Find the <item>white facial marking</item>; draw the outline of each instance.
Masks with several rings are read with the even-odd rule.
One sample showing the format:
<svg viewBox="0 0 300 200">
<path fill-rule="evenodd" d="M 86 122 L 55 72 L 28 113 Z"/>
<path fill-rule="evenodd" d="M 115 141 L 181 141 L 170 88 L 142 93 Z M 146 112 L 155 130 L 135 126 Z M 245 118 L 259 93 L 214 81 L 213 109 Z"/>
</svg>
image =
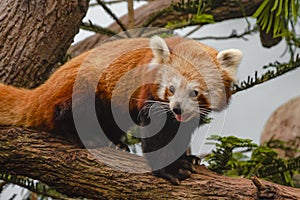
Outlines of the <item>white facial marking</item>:
<svg viewBox="0 0 300 200">
<path fill-rule="evenodd" d="M 173 93 L 169 91 L 170 95 L 171 94 L 168 98 L 170 110 L 172 111 L 177 121 L 183 122 L 188 121 L 193 118 L 197 116 L 199 116 L 199 107 L 198 103 L 197 98 L 196 96 L 191 96 L 191 92 L 196 91 L 199 93 L 201 92 L 200 89 L 199 84 L 195 81 L 191 81 L 189 82 L 186 78 L 181 75 L 176 74 L 171 78 L 162 75 L 161 83 L 161 87 L 159 88 L 158 93 L 159 98 L 164 99 L 166 95 L 166 91 L 169 90 L 170 86 L 175 88 Z M 175 113 L 174 108 L 178 108 L 178 104 L 180 107 L 180 113 Z"/>
</svg>

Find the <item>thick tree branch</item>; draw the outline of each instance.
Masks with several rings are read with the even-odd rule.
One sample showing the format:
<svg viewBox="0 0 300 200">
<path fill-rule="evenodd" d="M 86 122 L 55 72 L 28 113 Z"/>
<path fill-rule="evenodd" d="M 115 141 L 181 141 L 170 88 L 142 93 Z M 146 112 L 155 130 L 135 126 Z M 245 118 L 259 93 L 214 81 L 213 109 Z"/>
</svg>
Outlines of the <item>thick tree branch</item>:
<svg viewBox="0 0 300 200">
<path fill-rule="evenodd" d="M 192 15 L 186 13 L 174 11 L 169 9 L 172 2 L 176 3 L 181 0 L 157 0 L 149 3 L 135 10 L 134 16 L 135 26 L 136 28 L 145 26 L 145 25 L 153 27 L 164 27 L 168 22 L 176 20 L 176 21 L 180 20 L 189 19 Z M 241 2 L 244 9 L 241 9 L 241 5 L 239 3 L 233 4 L 222 4 L 206 12 L 211 14 L 214 16 L 214 20 L 217 22 L 230 19 L 238 18 L 246 16 L 251 16 L 259 6 L 263 0 L 258 0 L 248 1 L 249 0 Z M 103 41 L 109 37 L 105 35 L 96 34 L 71 47 L 69 51 L 73 56 L 78 55 L 90 49 L 94 48 L 103 42 Z M 113 31 L 120 32 L 121 30 L 117 23 L 112 23 L 108 28 Z M 128 22 L 128 14 L 118 19 L 124 23 Z"/>
<path fill-rule="evenodd" d="M 97 159 L 90 153 L 87 150 L 76 148 L 64 140 L 56 136 L 43 132 L 37 132 L 25 129 L 17 128 L 2 128 L 0 131 L 0 173 L 18 174 L 37 179 L 55 188 L 60 192 L 67 194 L 74 197 L 84 197 L 92 199 L 181 199 L 185 198 L 210 199 L 256 199 L 266 197 L 273 199 L 300 199 L 300 189 L 291 188 L 256 179 L 253 180 L 255 185 L 248 179 L 225 177 L 214 173 L 202 166 L 197 167 L 198 174 L 193 174 L 192 177 L 182 182 L 181 186 L 174 186 L 164 180 L 155 177 L 148 173 L 135 173 L 116 170 L 118 166 L 123 168 L 127 166 L 129 170 L 134 166 L 139 166 L 141 170 L 147 168 L 144 158 L 108 148 L 104 148 L 98 149 L 93 152 L 97 154 Z M 108 161 L 116 167 L 109 167 L 103 163 Z"/>
<path fill-rule="evenodd" d="M 89 0 L 59 1 L 46 1 L 42 0 L 34 1 L 25 1 L 19 0 L 17 1 L 0 1 L 0 81 L 7 84 L 11 84 L 17 86 L 32 88 L 42 83 L 49 75 L 54 66 L 63 59 L 67 50 L 72 42 L 79 29 L 82 20 L 88 8 L 88 4 Z"/>
</svg>

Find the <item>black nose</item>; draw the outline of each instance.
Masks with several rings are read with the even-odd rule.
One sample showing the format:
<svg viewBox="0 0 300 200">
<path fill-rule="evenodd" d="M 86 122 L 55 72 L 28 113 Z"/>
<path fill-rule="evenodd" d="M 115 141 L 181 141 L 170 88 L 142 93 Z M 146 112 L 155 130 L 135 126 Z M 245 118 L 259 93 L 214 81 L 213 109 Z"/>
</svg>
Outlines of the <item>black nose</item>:
<svg viewBox="0 0 300 200">
<path fill-rule="evenodd" d="M 173 112 L 176 114 L 182 114 L 182 110 L 179 104 L 173 107 Z"/>
</svg>

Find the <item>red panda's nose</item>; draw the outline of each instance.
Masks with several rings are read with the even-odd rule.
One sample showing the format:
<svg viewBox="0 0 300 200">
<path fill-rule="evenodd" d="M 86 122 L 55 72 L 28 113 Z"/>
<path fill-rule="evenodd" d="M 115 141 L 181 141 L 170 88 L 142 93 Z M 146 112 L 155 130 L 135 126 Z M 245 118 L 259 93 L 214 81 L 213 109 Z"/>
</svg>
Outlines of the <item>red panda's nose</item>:
<svg viewBox="0 0 300 200">
<path fill-rule="evenodd" d="M 179 115 L 182 114 L 182 110 L 179 104 L 178 104 L 174 106 L 172 110 L 173 110 L 174 113 Z"/>
</svg>

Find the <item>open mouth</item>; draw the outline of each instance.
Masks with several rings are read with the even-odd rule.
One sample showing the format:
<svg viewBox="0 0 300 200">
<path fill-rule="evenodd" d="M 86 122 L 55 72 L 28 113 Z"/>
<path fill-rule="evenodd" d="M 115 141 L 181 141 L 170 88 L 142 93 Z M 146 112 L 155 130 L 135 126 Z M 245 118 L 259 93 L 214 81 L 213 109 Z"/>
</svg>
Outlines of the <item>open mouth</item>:
<svg viewBox="0 0 300 200">
<path fill-rule="evenodd" d="M 175 117 L 178 122 L 183 122 L 188 121 L 189 117 L 189 115 L 183 114 L 175 114 Z"/>
</svg>

